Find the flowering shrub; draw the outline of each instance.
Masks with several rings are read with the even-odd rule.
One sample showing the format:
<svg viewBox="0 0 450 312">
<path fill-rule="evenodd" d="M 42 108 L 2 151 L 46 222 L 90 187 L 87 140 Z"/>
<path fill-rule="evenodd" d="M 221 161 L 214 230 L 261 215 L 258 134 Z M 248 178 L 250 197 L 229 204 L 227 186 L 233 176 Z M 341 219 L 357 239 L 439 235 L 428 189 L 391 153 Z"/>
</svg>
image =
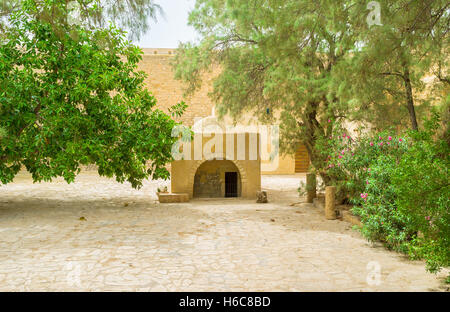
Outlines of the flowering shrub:
<svg viewBox="0 0 450 312">
<path fill-rule="evenodd" d="M 400 160 L 392 176 L 392 184 L 396 187 L 397 197 L 396 204 L 400 213 L 408 217 L 408 226 L 418 231 L 419 235 L 415 236 L 409 245 L 409 253 L 412 257 L 426 259 L 428 269 L 433 272 L 444 266 L 449 266 L 450 262 L 450 179 L 449 175 L 450 159 L 450 149 L 447 141 L 440 139 L 435 139 L 434 135 L 438 129 L 437 120 L 431 120 L 426 124 L 427 131 L 411 133 L 411 137 L 414 142 Z"/>
<path fill-rule="evenodd" d="M 424 258 L 427 262 L 427 269 L 433 272 L 449 265 L 450 249 L 450 214 L 449 157 L 450 153 L 448 142 L 435 138 L 438 121 L 436 115 L 433 120 L 427 121 L 425 130 L 407 133 L 401 136 L 386 132 L 362 135 L 357 138 L 351 138 L 338 126 L 327 144 L 332 148 L 324 151 L 329 153 L 325 169 L 332 179 L 342 197 L 354 204 L 353 213 L 361 217 L 362 226 L 361 232 L 369 241 L 382 241 L 388 248 L 407 253 L 413 258 Z"/>
<path fill-rule="evenodd" d="M 375 134 L 371 134 L 361 135 L 356 138 L 350 137 L 338 124 L 333 132 L 333 136 L 329 137 L 326 145 L 322 143 L 322 146 L 329 146 L 322 151 L 328 154 L 325 170 L 332 179 L 337 189 L 337 194 L 342 199 L 354 203 L 359 203 L 361 199 L 366 202 L 370 194 L 364 191 L 368 185 L 372 170 L 371 166 L 376 159 L 383 155 L 388 155 L 397 159 L 404 153 L 407 148 L 406 138 L 390 135 L 386 132 Z"/>
<path fill-rule="evenodd" d="M 414 228 L 411 227 L 407 216 L 399 211 L 397 205 L 398 193 L 396 187 L 392 182 L 392 178 L 395 173 L 397 161 L 390 153 L 380 155 L 375 159 L 371 165 L 371 171 L 364 189 L 365 198 L 356 198 L 352 201 L 356 204 L 353 208 L 353 213 L 361 217 L 361 221 L 363 225 L 361 231 L 364 236 L 372 241 L 382 241 L 388 249 L 393 249 L 403 252 L 408 252 L 408 244 L 412 237 L 417 234 Z"/>
</svg>

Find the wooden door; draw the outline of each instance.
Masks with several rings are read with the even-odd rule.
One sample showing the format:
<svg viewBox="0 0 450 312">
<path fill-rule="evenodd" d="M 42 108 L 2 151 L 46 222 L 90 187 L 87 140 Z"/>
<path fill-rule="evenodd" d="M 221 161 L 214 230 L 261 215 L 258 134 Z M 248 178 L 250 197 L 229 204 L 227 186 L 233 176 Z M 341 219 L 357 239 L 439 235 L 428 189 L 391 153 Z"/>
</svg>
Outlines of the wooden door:
<svg viewBox="0 0 450 312">
<path fill-rule="evenodd" d="M 307 172 L 310 164 L 310 159 L 305 145 L 300 145 L 296 152 L 295 157 L 295 172 L 298 173 L 303 173 Z"/>
<path fill-rule="evenodd" d="M 225 197 L 237 197 L 238 195 L 238 179 L 237 172 L 225 172 Z"/>
</svg>

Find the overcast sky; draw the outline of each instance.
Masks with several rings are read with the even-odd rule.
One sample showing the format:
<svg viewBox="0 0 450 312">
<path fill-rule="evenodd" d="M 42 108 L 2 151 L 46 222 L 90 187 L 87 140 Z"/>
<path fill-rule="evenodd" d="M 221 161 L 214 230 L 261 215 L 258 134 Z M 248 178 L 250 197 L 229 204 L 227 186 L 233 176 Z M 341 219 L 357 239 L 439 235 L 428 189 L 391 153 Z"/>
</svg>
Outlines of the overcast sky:
<svg viewBox="0 0 450 312">
<path fill-rule="evenodd" d="M 164 17 L 158 15 L 158 22 L 151 22 L 151 27 L 145 35 L 136 44 L 142 48 L 177 48 L 179 42 L 194 41 L 198 36 L 193 28 L 187 25 L 189 12 L 194 6 L 196 0 L 155 0 L 162 8 L 164 12 Z"/>
</svg>

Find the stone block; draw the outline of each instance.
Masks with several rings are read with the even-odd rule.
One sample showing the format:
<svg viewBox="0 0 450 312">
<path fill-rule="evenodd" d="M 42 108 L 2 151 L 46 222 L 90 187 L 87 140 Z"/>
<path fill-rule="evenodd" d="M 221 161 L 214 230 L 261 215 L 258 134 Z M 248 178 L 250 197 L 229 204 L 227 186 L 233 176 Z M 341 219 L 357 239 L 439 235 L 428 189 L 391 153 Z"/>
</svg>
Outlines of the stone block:
<svg viewBox="0 0 450 312">
<path fill-rule="evenodd" d="M 359 227 L 362 227 L 362 224 L 359 217 L 355 216 L 349 211 L 343 210 L 342 212 L 341 210 L 343 220 Z"/>
<path fill-rule="evenodd" d="M 325 189 L 325 215 L 326 219 L 331 220 L 337 219 L 336 218 L 336 206 L 335 201 L 336 187 L 332 186 L 327 186 Z"/>
<path fill-rule="evenodd" d="M 189 200 L 189 194 L 185 193 L 158 193 L 158 199 L 160 203 L 179 203 L 188 202 Z"/>
</svg>

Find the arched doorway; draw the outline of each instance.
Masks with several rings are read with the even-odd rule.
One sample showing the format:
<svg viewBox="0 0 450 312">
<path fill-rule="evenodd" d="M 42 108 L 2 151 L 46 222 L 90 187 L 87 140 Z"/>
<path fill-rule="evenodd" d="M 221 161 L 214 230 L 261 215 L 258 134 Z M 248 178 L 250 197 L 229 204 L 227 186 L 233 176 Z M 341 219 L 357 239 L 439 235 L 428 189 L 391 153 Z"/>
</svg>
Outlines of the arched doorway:
<svg viewBox="0 0 450 312">
<path fill-rule="evenodd" d="M 193 196 L 199 198 L 208 198 L 231 197 L 240 197 L 242 192 L 242 188 L 241 175 L 238 168 L 232 161 L 226 160 L 210 160 L 202 163 L 197 170 L 194 177 Z"/>
</svg>

